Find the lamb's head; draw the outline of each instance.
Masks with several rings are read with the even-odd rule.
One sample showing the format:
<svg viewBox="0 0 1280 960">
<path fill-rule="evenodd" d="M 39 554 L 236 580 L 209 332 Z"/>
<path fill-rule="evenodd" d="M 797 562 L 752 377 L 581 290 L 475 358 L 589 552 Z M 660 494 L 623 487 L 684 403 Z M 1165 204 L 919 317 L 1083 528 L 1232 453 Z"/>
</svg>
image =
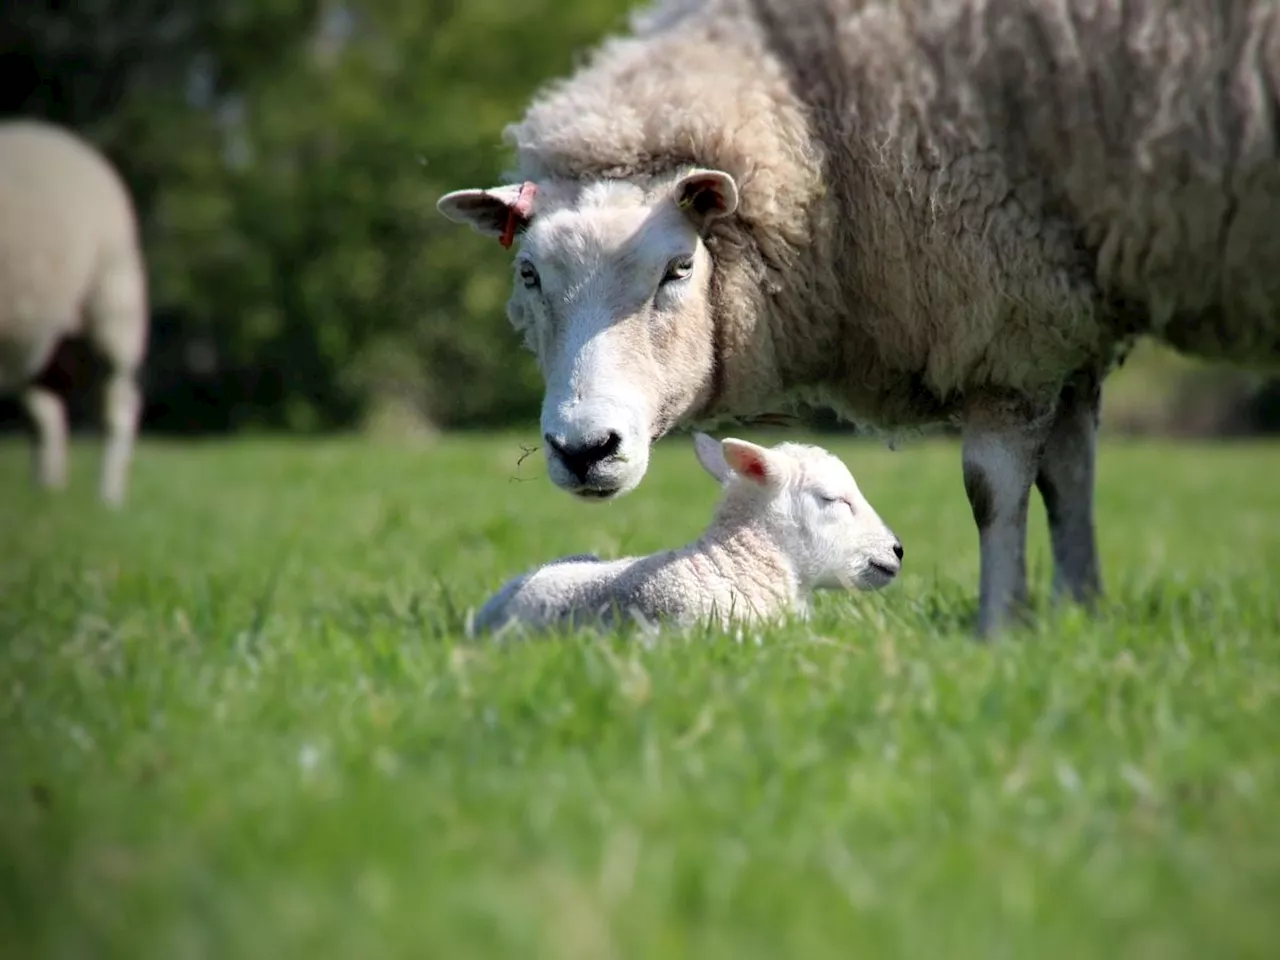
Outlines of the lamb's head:
<svg viewBox="0 0 1280 960">
<path fill-rule="evenodd" d="M 439 199 L 438 208 L 446 217 L 510 244 L 519 237 L 508 317 L 537 359 L 546 384 L 541 421 L 550 476 L 558 486 L 582 497 L 608 499 L 635 489 L 647 470 L 651 443 L 678 423 L 697 414 L 711 397 L 715 361 L 711 258 L 703 239 L 712 221 L 735 212 L 739 198 L 734 178 L 720 171 L 697 169 L 644 186 L 627 180 L 527 183 L 482 190 L 456 190 Z"/>
<path fill-rule="evenodd" d="M 700 464 L 725 487 L 716 523 L 753 523 L 792 560 L 800 581 L 808 589 L 842 589 L 875 590 L 890 584 L 901 568 L 903 549 L 898 538 L 866 500 L 844 462 L 821 447 L 787 442 L 768 449 L 733 437 L 718 442 L 700 433 L 693 436 Z"/>
</svg>

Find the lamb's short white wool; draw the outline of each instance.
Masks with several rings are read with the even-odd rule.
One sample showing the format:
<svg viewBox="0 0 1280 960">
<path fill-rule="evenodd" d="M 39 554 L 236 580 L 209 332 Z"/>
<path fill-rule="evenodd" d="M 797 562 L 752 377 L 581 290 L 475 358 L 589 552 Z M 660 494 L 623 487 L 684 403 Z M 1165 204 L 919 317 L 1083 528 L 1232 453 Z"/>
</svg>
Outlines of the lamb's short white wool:
<svg viewBox="0 0 1280 960">
<path fill-rule="evenodd" d="M 714 621 L 721 625 L 775 619 L 790 612 L 807 616 L 809 596 L 817 589 L 877 590 L 893 581 L 900 569 L 903 552 L 900 541 L 863 496 L 846 465 L 822 447 L 787 442 L 768 449 L 734 437 L 719 442 L 704 434 L 694 434 L 695 449 L 701 466 L 724 487 L 710 527 L 692 544 L 646 556 L 604 560 L 585 554 L 561 558 L 510 580 L 476 613 L 471 631 L 479 635 L 516 627 L 538 630 L 559 625 L 612 624 L 623 618 L 678 625 Z"/>
</svg>

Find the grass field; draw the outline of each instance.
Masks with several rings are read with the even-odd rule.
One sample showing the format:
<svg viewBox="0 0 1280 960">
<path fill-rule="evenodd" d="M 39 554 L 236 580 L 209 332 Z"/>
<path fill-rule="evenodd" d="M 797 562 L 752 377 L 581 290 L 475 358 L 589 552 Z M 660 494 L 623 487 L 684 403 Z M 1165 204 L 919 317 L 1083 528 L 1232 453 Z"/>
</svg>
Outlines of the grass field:
<svg viewBox="0 0 1280 960">
<path fill-rule="evenodd" d="M 699 631 L 662 638 L 576 636 L 496 648 L 460 638 L 461 613 L 519 568 L 568 551 L 648 551 L 695 536 L 716 496 L 683 437 L 661 445 L 644 487 L 613 506 L 581 505 L 550 487 L 538 453 L 517 469 L 520 436 L 451 438 L 414 450 L 354 442 L 143 445 L 127 510 L 114 516 L 95 504 L 97 446 L 77 447 L 71 491 L 52 499 L 29 488 L 24 447 L 0 446 L 0 957 L 9 958 L 735 958 L 1275 958 L 1280 917 L 1280 445 L 1109 445 L 1101 455 L 1098 514 L 1110 605 L 1096 621 L 1069 610 L 992 646 L 970 641 L 978 556 L 953 444 L 937 441 L 899 450 L 831 441 L 907 548 L 904 577 L 881 595 L 822 597 L 814 622 L 735 637 Z M 1030 557 L 1040 598 L 1049 575 L 1042 509 L 1034 500 Z"/>
</svg>

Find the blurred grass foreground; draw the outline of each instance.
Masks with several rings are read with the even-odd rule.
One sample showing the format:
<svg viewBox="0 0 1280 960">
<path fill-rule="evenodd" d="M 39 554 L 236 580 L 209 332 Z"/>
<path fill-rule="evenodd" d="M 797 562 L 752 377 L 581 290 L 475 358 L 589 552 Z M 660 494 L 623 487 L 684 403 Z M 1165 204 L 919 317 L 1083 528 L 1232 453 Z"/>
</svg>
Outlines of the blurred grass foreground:
<svg viewBox="0 0 1280 960">
<path fill-rule="evenodd" d="M 606 509 L 590 509 L 552 488 L 535 457 L 517 466 L 524 435 L 446 436 L 426 449 L 356 440 L 144 443 L 128 513 L 103 511 L 84 482 L 55 500 L 29 488 L 25 450 L 0 443 L 0 955 L 9 958 L 406 958 L 930 958 L 1273 958 L 1280 933 L 1280 618 L 1274 580 L 1280 565 L 1280 446 L 1110 442 L 1100 451 L 1098 521 L 1109 599 L 1098 620 L 1045 608 L 1049 564 L 1042 509 L 1033 501 L 1029 559 L 1043 620 L 1000 644 L 971 642 L 978 557 L 954 442 L 938 439 L 892 452 L 864 441 L 827 438 L 908 548 L 901 581 L 877 595 L 822 595 L 812 622 L 735 635 L 693 630 L 652 643 L 634 633 L 501 645 L 464 640 L 461 619 L 507 576 L 558 554 L 646 552 L 695 536 L 717 495 L 682 436 L 659 443 L 647 484 Z M 97 449 L 78 447 L 72 477 L 93 473 Z"/>
</svg>

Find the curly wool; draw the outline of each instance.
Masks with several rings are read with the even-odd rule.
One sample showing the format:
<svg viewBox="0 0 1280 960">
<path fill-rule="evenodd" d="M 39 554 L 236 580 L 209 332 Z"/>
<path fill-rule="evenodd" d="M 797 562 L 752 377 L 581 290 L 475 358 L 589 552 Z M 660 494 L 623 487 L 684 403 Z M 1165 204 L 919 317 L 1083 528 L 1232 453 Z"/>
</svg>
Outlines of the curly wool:
<svg viewBox="0 0 1280 960">
<path fill-rule="evenodd" d="M 583 181 L 595 178 L 661 179 L 692 165 L 723 169 L 740 183 L 739 210 L 715 226 L 712 238 L 725 340 L 726 407 L 750 409 L 760 393 L 810 389 L 857 421 L 892 427 L 926 424 L 954 415 L 958 396 L 987 384 L 1050 397 L 1074 369 L 1110 366 L 1137 333 L 1159 336 L 1183 350 L 1240 361 L 1280 360 L 1280 164 L 1273 112 L 1280 92 L 1280 12 L 1260 0 L 1229 4 L 1135 0 L 1121 4 L 1000 0 L 918 0 L 910 4 L 848 0 L 670 0 L 634 16 L 631 35 L 607 39 L 579 71 L 544 88 L 505 136 L 517 151 L 513 179 Z"/>
</svg>

